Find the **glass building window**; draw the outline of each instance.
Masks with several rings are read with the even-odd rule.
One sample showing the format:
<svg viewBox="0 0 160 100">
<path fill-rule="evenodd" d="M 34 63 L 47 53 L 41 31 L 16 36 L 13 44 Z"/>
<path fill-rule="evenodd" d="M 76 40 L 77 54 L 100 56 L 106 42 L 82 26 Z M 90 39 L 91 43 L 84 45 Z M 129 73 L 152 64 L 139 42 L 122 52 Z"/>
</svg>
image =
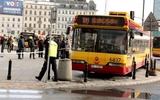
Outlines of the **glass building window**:
<svg viewBox="0 0 160 100">
<path fill-rule="evenodd" d="M 18 18 L 18 22 L 20 22 L 20 18 Z"/>
<path fill-rule="evenodd" d="M 32 11 L 30 11 L 30 14 L 32 14 Z"/>
<path fill-rule="evenodd" d="M 36 15 L 36 11 L 34 11 L 34 15 Z"/>
<path fill-rule="evenodd" d="M 25 23 L 25 27 L 27 27 L 27 23 Z"/>
<path fill-rule="evenodd" d="M 39 15 L 41 15 L 41 13 L 43 12 L 39 11 Z"/>
</svg>

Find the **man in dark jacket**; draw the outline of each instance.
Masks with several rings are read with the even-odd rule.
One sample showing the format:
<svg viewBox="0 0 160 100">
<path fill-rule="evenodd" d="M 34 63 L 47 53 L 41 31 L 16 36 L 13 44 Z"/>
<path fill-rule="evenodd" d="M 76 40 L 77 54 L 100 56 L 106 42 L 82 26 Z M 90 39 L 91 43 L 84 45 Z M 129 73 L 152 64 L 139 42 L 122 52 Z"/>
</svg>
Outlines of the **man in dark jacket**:
<svg viewBox="0 0 160 100">
<path fill-rule="evenodd" d="M 5 52 L 4 51 L 5 43 L 6 39 L 5 38 L 5 34 L 1 39 L 1 53 Z"/>
<path fill-rule="evenodd" d="M 61 36 L 58 42 L 59 52 L 58 50 L 59 56 L 61 59 L 65 58 L 65 53 L 66 45 L 63 37 Z"/>
<path fill-rule="evenodd" d="M 18 59 L 21 59 L 24 58 L 24 53 L 23 55 L 24 49 L 24 39 L 22 34 L 18 40 L 18 52 L 17 50 L 18 54 Z M 22 54 L 22 58 L 21 57 Z"/>
</svg>

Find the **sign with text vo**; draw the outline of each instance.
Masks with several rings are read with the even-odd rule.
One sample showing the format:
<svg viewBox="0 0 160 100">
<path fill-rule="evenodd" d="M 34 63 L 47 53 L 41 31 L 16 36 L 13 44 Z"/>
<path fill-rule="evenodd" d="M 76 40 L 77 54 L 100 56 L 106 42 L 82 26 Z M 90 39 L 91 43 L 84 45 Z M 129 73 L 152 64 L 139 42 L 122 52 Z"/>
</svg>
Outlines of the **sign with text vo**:
<svg viewBox="0 0 160 100">
<path fill-rule="evenodd" d="M 10 1 L 4 1 L 4 6 L 9 7 L 22 7 L 22 2 Z"/>
</svg>

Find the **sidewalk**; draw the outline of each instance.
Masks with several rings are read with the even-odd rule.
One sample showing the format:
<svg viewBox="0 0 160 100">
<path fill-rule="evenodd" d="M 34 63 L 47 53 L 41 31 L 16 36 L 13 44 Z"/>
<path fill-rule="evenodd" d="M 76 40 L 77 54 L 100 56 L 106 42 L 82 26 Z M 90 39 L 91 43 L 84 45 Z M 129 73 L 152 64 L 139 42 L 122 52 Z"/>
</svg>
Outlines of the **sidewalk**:
<svg viewBox="0 0 160 100">
<path fill-rule="evenodd" d="M 160 72 L 157 71 L 157 76 L 150 76 L 146 78 L 145 75 L 145 70 L 143 69 L 138 70 L 136 73 L 136 79 L 134 80 L 131 79 L 133 78 L 130 78 L 122 76 L 116 76 L 108 79 L 96 78 L 91 78 L 89 77 L 87 82 L 83 82 L 84 80 L 84 76 L 82 72 L 77 71 L 73 71 L 73 76 L 72 81 L 62 81 L 54 82 L 50 80 L 48 82 L 40 81 L 36 80 L 35 77 L 36 76 L 38 75 L 42 67 L 44 59 L 42 58 L 38 58 L 36 54 L 36 59 L 29 59 L 29 53 L 25 54 L 24 59 L 21 60 L 17 59 L 16 51 L 8 54 L 6 53 L 2 54 L 1 52 L 0 55 L 4 57 L 0 58 L 0 88 L 6 88 L 4 89 L 10 88 L 15 89 L 19 88 L 26 89 L 35 89 L 54 88 L 86 88 L 101 87 L 125 85 L 143 84 L 146 83 L 155 82 L 160 80 Z M 12 67 L 11 76 L 12 76 L 11 80 L 7 80 L 8 68 L 8 64 L 10 57 L 12 60 Z M 53 73 L 52 71 L 51 74 Z"/>
</svg>

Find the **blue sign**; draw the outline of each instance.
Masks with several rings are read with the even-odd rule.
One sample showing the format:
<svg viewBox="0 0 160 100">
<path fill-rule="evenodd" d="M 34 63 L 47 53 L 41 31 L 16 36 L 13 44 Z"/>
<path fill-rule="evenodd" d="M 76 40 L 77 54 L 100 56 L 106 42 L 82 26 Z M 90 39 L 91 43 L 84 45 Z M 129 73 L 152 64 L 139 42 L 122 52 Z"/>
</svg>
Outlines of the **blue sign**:
<svg viewBox="0 0 160 100">
<path fill-rule="evenodd" d="M 23 11 L 22 12 L 23 8 L 23 0 L 0 0 L 0 14 L 5 14 L 18 15 L 22 15 Z"/>
</svg>

